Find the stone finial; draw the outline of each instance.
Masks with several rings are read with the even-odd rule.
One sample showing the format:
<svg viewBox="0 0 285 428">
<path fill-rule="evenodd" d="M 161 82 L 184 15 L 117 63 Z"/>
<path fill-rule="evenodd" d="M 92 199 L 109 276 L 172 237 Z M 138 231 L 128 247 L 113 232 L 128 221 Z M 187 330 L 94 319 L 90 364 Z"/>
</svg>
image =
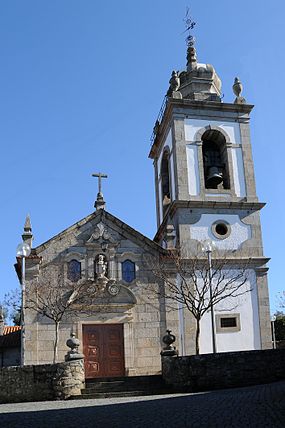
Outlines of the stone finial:
<svg viewBox="0 0 285 428">
<path fill-rule="evenodd" d="M 161 352 L 161 356 L 174 356 L 178 354 L 178 353 L 176 349 L 172 344 L 175 342 L 176 338 L 172 333 L 171 335 L 171 330 L 167 329 L 166 331 L 167 333 L 163 338 L 162 340 L 165 345 L 166 345 Z"/>
<path fill-rule="evenodd" d="M 180 79 L 177 71 L 173 70 L 172 73 L 171 77 L 169 81 L 170 86 L 169 87 L 167 94 L 168 97 L 178 98 L 182 98 L 182 97 L 178 90 L 179 90 L 180 86 Z"/>
<path fill-rule="evenodd" d="M 22 234 L 22 238 L 24 242 L 28 243 L 29 246 L 32 247 L 32 243 L 33 239 L 32 229 L 30 216 L 31 215 L 27 214 L 24 226 L 24 233 Z"/>
<path fill-rule="evenodd" d="M 188 72 L 191 71 L 197 67 L 197 63 L 196 50 L 194 46 L 193 45 L 189 45 L 187 49 L 187 70 Z"/>
<path fill-rule="evenodd" d="M 172 70 L 172 74 L 169 82 L 171 90 L 174 91 L 178 91 L 178 90 L 180 86 L 180 80 L 178 74 L 178 72 L 174 70 L 173 72 Z"/>
<path fill-rule="evenodd" d="M 94 204 L 94 207 L 97 209 L 95 210 L 101 209 L 105 209 L 106 204 L 104 200 L 103 195 L 102 193 L 98 193 L 97 196 L 97 198 Z"/>
<path fill-rule="evenodd" d="M 244 99 L 241 95 L 241 94 L 243 90 L 243 86 L 241 82 L 237 76 L 234 81 L 234 83 L 232 87 L 233 91 L 236 96 L 234 103 L 241 104 L 247 103 L 246 102 L 245 97 Z"/>
<path fill-rule="evenodd" d="M 82 359 L 84 358 L 84 355 L 79 352 L 80 341 L 76 337 L 74 333 L 71 333 L 70 337 L 66 342 L 66 344 L 70 349 L 65 356 L 65 361 L 68 361 Z"/>
<path fill-rule="evenodd" d="M 30 216 L 31 215 L 27 214 L 24 226 L 24 230 L 27 231 L 31 232 L 32 228 L 31 227 L 31 223 Z"/>
</svg>

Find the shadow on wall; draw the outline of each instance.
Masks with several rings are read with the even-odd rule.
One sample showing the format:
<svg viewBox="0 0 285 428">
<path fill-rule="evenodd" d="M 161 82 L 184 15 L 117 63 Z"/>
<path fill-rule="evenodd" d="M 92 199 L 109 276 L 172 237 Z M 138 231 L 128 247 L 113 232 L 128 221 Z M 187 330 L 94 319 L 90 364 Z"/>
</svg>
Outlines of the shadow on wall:
<svg viewBox="0 0 285 428">
<path fill-rule="evenodd" d="M 196 355 L 181 357 L 175 357 L 162 356 L 162 376 L 164 380 L 168 385 L 172 385 L 177 391 L 201 391 L 264 384 L 281 380 L 285 380 L 285 349 L 271 349 L 267 350 L 246 351 Z"/>
</svg>

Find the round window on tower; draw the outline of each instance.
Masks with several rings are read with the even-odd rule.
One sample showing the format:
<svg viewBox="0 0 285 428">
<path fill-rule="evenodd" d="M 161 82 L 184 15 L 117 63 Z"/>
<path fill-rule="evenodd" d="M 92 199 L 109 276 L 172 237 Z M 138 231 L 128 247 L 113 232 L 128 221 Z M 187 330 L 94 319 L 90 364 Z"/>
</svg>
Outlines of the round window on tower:
<svg viewBox="0 0 285 428">
<path fill-rule="evenodd" d="M 229 236 L 231 231 L 229 223 L 228 223 L 223 220 L 218 220 L 212 224 L 212 232 L 216 238 L 221 239 L 225 239 Z"/>
</svg>

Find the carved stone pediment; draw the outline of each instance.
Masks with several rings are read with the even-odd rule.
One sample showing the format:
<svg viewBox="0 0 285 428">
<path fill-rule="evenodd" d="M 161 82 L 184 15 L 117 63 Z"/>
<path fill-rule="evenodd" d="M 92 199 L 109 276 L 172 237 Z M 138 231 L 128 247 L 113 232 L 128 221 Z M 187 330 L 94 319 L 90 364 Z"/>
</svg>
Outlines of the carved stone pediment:
<svg viewBox="0 0 285 428">
<path fill-rule="evenodd" d="M 89 238 L 86 243 L 89 244 L 96 244 L 100 243 L 104 241 L 113 245 L 118 244 L 115 238 L 114 237 L 102 222 L 101 222 L 96 225 L 95 229 Z"/>
<path fill-rule="evenodd" d="M 103 283 L 99 280 L 89 280 L 85 281 L 86 290 L 86 294 L 85 298 L 87 298 L 86 304 L 88 304 L 90 309 L 97 306 L 103 306 L 107 312 L 108 307 L 113 308 L 117 306 L 126 306 L 133 307 L 137 302 L 136 298 L 132 290 L 125 286 L 116 282 L 115 280 L 109 280 L 106 278 L 107 282 Z"/>
</svg>

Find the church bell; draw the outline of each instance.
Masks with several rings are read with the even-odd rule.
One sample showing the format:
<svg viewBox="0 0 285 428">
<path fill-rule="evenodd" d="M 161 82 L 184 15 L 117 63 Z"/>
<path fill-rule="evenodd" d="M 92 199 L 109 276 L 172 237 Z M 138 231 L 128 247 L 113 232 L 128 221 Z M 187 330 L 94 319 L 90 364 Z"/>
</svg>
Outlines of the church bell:
<svg viewBox="0 0 285 428">
<path fill-rule="evenodd" d="M 216 188 L 219 184 L 223 182 L 223 176 L 222 172 L 220 172 L 218 167 L 214 166 L 210 166 L 212 167 L 209 167 L 208 173 L 206 181 L 207 183 L 207 187 L 212 188 Z"/>
</svg>

